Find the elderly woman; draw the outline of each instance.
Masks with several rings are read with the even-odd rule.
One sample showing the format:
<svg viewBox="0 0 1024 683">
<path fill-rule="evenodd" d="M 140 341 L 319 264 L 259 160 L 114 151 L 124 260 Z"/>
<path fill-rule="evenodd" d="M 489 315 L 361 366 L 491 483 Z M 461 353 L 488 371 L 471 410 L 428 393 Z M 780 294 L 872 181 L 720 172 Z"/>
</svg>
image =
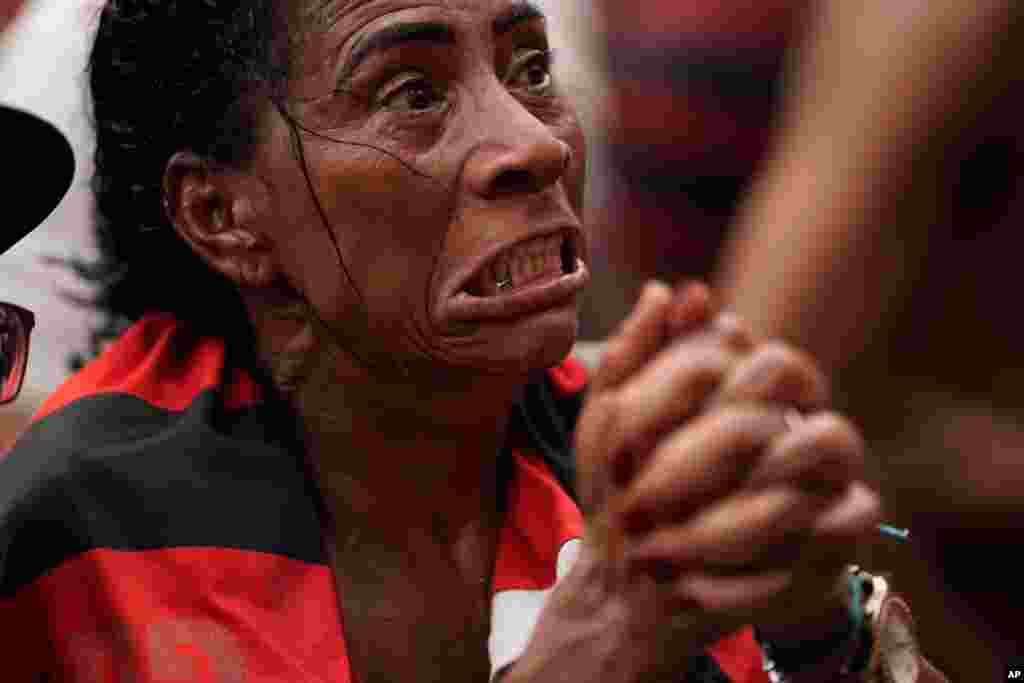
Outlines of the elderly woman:
<svg viewBox="0 0 1024 683">
<path fill-rule="evenodd" d="M 762 683 L 764 645 L 775 681 L 857 681 L 871 654 L 859 581 L 845 568 L 878 518 L 878 500 L 860 481 L 862 446 L 850 424 L 826 412 L 826 383 L 808 359 L 788 348 L 754 339 L 736 319 L 717 312 L 704 288 L 651 285 L 613 339 L 583 399 L 584 370 L 567 356 L 575 340 L 577 296 L 588 280 L 587 240 L 580 218 L 585 145 L 571 108 L 552 82 L 544 18 L 535 6 L 517 0 L 191 1 L 112 0 L 103 8 L 89 70 L 97 138 L 95 189 L 104 262 L 86 270 L 105 284 L 101 303 L 133 325 L 50 399 L 0 472 L 0 623 L 10 652 L 5 681 L 478 681 L 661 681 Z"/>
</svg>

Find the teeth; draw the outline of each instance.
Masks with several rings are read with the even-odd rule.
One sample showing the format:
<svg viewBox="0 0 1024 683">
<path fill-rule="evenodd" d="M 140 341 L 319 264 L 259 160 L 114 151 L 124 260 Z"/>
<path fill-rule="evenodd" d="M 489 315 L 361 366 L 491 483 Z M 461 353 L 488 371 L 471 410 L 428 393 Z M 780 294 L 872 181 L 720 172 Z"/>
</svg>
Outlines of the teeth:
<svg viewBox="0 0 1024 683">
<path fill-rule="evenodd" d="M 492 266 L 492 276 L 495 283 L 500 283 L 508 281 L 510 278 L 510 270 L 508 261 L 505 255 L 499 255 Z"/>
<path fill-rule="evenodd" d="M 551 237 L 539 238 L 505 251 L 497 256 L 485 273 L 482 285 L 482 293 L 487 297 L 512 290 L 542 277 L 561 274 L 562 268 L 561 249 L 564 239 L 560 234 Z M 502 288 L 497 285 L 503 282 L 510 283 Z"/>
</svg>

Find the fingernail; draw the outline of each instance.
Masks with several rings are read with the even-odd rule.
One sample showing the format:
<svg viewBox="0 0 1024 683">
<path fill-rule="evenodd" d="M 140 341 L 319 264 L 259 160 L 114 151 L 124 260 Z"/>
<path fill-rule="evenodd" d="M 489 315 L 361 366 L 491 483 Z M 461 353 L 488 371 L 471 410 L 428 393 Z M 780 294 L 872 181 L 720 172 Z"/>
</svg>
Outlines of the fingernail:
<svg viewBox="0 0 1024 683">
<path fill-rule="evenodd" d="M 666 289 L 665 285 L 655 280 L 649 280 L 642 288 L 638 299 L 632 311 L 621 323 L 621 332 L 628 332 L 633 328 L 641 318 L 647 314 L 651 307 L 655 303 L 659 290 Z"/>
<path fill-rule="evenodd" d="M 706 285 L 696 281 L 690 281 L 678 287 L 669 316 L 669 325 L 677 335 L 688 327 L 705 324 L 709 321 L 711 310 L 710 293 Z"/>
<path fill-rule="evenodd" d="M 656 302 L 659 298 L 665 302 L 671 298 L 671 290 L 668 285 L 658 280 L 651 280 L 646 283 L 642 297 L 650 302 Z"/>
<path fill-rule="evenodd" d="M 711 299 L 710 288 L 704 282 L 694 279 L 684 279 L 676 286 L 676 293 L 679 298 L 688 298 L 698 296 L 706 300 Z"/>
</svg>

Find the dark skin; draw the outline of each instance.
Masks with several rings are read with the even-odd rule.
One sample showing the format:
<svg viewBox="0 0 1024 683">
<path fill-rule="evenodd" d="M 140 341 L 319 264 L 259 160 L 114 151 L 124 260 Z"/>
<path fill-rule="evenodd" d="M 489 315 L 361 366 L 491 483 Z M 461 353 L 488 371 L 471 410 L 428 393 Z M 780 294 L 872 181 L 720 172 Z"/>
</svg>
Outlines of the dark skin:
<svg viewBox="0 0 1024 683">
<path fill-rule="evenodd" d="M 586 249 L 581 220 L 585 144 L 573 110 L 549 80 L 544 19 L 529 6 L 506 0 L 374 0 L 336 4 L 324 12 L 290 7 L 295 54 L 286 107 L 263 106 L 260 144 L 252 160 L 238 168 L 215 165 L 184 150 L 169 161 L 164 184 L 177 233 L 210 264 L 238 284 L 254 324 L 261 355 L 300 418 L 331 522 L 327 530 L 353 671 L 359 680 L 485 680 L 489 672 L 487 648 L 490 575 L 501 521 L 495 506 L 495 456 L 503 440 L 507 416 L 531 372 L 560 362 L 576 341 L 577 294 L 587 280 Z M 610 535 L 592 534 L 572 585 L 592 585 L 612 598 L 601 614 L 577 608 L 587 590 L 573 591 L 547 612 L 571 642 L 531 649 L 519 677 L 538 683 L 577 669 L 585 680 L 601 646 L 591 636 L 609 617 L 649 630 L 682 613 L 693 627 L 679 629 L 673 647 L 635 638 L 636 628 L 603 630 L 621 637 L 606 657 L 636 656 L 636 665 L 592 680 L 648 681 L 663 653 L 689 653 L 706 644 L 707 633 L 744 623 L 781 597 L 800 608 L 786 612 L 833 625 L 844 604 L 834 589 L 845 554 L 817 566 L 820 576 L 792 591 L 804 544 L 779 553 L 781 527 L 822 548 L 855 550 L 851 543 L 877 519 L 878 501 L 857 483 L 861 447 L 852 427 L 838 419 L 786 429 L 781 406 L 822 407 L 827 393 L 812 361 L 796 353 L 780 353 L 721 321 L 707 296 L 658 287 L 640 305 L 637 321 L 619 334 L 579 425 L 578 454 L 593 528 L 617 529 L 627 542 L 608 546 Z M 557 234 L 573 245 L 577 264 L 547 285 L 473 300 L 467 284 L 498 251 L 537 235 Z M 613 565 L 640 577 L 662 559 L 676 564 L 658 590 L 670 610 L 655 610 L 632 590 L 604 586 Z M 738 477 L 727 477 L 696 494 L 689 488 L 694 461 L 722 471 L 753 468 L 766 488 L 784 484 L 772 497 L 737 493 Z M 824 496 L 799 485 L 807 472 L 822 469 L 808 454 L 823 454 L 834 484 Z M 719 513 L 690 522 L 681 511 L 718 500 L 737 523 L 723 530 Z M 627 487 L 609 476 L 626 452 L 641 453 Z M 297 122 L 312 193 L 296 154 L 286 114 Z M 685 429 L 699 405 L 723 406 L 710 420 Z M 735 549 L 704 561 L 684 549 L 707 545 Z M 625 522 L 642 516 L 654 520 L 651 528 L 633 529 Z M 620 492 L 616 514 L 607 514 L 612 491 Z M 753 467 L 750 454 L 765 455 L 765 466 Z M 728 578 L 710 576 L 731 564 Z M 595 656 L 580 657 L 579 642 Z M 637 335 L 654 325 L 662 332 Z"/>
<path fill-rule="evenodd" d="M 1019 655 L 1020 630 L 1015 609 L 1020 595 L 1016 574 L 1001 572 L 1001 539 L 1024 520 L 1020 484 L 1024 479 L 1021 345 L 1024 341 L 1012 278 L 1021 249 L 1021 205 L 1019 103 L 1024 6 L 1008 0 L 935 0 L 926 3 L 820 2 L 800 60 L 779 145 L 750 196 L 722 265 L 721 284 L 736 310 L 761 332 L 786 338 L 813 352 L 836 382 L 846 407 L 875 445 L 874 465 L 896 518 L 911 525 L 918 540 L 914 553 L 927 557 L 938 586 L 952 595 L 930 600 L 922 591 L 915 604 L 933 603 L 933 618 L 918 609 L 920 621 L 957 648 L 954 659 L 965 680 L 1003 674 L 1004 662 L 985 662 L 993 652 L 1008 659 Z M 984 163 L 984 193 L 970 187 L 979 167 L 970 158 L 983 145 L 1014 150 L 1012 167 Z M 962 567 L 984 567 L 984 580 Z M 947 620 L 953 600 L 964 601 Z"/>
</svg>

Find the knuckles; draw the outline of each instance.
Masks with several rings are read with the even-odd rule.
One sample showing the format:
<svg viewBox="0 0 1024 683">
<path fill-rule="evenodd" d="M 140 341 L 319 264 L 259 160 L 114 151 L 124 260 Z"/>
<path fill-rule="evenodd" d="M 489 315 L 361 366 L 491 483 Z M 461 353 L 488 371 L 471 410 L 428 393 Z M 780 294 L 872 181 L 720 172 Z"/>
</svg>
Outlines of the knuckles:
<svg viewBox="0 0 1024 683">
<path fill-rule="evenodd" d="M 768 341 L 752 350 L 723 388 L 724 397 L 733 400 L 755 400 L 791 403 L 806 408 L 818 408 L 826 404 L 830 393 L 828 382 L 811 357 L 781 341 Z"/>
<path fill-rule="evenodd" d="M 827 454 L 833 462 L 838 462 L 858 471 L 864 465 L 865 444 L 857 428 L 846 418 L 836 413 L 828 411 L 811 416 L 795 429 L 804 439 L 807 447 L 821 453 Z"/>
</svg>

